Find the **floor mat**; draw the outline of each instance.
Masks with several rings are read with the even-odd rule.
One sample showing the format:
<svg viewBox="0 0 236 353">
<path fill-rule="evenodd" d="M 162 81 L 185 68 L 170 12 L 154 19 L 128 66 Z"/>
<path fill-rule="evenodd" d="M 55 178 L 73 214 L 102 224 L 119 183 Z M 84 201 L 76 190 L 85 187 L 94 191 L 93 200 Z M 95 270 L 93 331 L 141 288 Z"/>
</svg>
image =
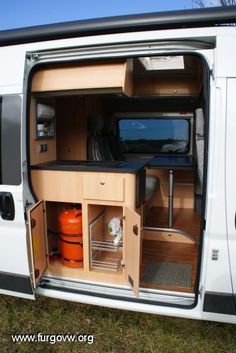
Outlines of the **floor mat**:
<svg viewBox="0 0 236 353">
<path fill-rule="evenodd" d="M 152 261 L 147 264 L 142 277 L 142 282 L 160 285 L 165 285 L 177 287 L 187 287 L 191 288 L 192 265 L 188 264 L 183 264 L 167 262 L 160 262 Z"/>
</svg>

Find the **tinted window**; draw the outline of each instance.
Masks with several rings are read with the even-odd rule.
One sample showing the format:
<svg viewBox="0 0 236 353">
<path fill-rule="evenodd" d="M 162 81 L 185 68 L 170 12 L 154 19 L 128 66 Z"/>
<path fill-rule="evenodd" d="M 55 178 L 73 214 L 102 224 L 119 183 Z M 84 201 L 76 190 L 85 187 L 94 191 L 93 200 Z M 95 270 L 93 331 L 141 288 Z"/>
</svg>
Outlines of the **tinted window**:
<svg viewBox="0 0 236 353">
<path fill-rule="evenodd" d="M 185 119 L 169 118 L 160 118 L 146 119 L 142 118 L 134 119 L 125 118 L 119 120 L 119 133 L 122 152 L 137 153 L 186 153 L 189 149 L 189 121 Z"/>
<path fill-rule="evenodd" d="M 20 134 L 21 128 L 20 124 L 21 120 L 21 97 L 16 95 L 8 95 L 0 97 L 0 153 L 1 157 L 0 164 L 0 183 L 8 185 L 19 185 L 21 182 L 21 155 Z"/>
</svg>

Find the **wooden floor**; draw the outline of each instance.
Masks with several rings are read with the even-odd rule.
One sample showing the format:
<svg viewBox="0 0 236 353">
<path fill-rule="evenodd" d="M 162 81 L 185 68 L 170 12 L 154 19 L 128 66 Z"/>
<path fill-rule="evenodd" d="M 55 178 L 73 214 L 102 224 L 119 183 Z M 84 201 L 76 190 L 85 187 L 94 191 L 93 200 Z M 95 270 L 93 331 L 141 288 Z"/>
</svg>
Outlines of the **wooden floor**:
<svg viewBox="0 0 236 353">
<path fill-rule="evenodd" d="M 173 228 L 180 230 L 188 234 L 198 241 L 200 236 L 200 216 L 192 209 L 187 209 L 180 208 L 174 209 L 173 222 Z M 150 211 L 147 217 L 145 222 L 145 226 L 153 227 L 168 228 L 168 209 L 163 207 L 153 207 Z"/>
<path fill-rule="evenodd" d="M 142 259 L 140 275 L 140 286 L 146 288 L 175 291 L 188 292 L 193 293 L 194 289 L 196 274 L 197 264 L 198 250 L 198 246 L 195 244 L 189 244 L 170 242 L 159 241 L 149 240 L 143 240 Z M 147 265 L 150 261 L 165 262 L 175 263 L 188 264 L 192 265 L 192 283 L 191 288 L 187 287 L 178 287 L 163 285 L 157 285 L 143 282 L 142 279 L 145 269 Z"/>
<path fill-rule="evenodd" d="M 140 283 L 141 287 L 173 291 L 194 292 L 198 255 L 198 244 L 189 244 L 165 241 L 144 240 L 142 250 L 142 259 L 140 275 Z M 184 264 L 190 264 L 192 267 L 192 283 L 191 288 L 176 287 L 164 285 L 158 285 L 142 282 L 143 274 L 147 265 L 150 261 L 175 263 Z M 200 235 L 200 216 L 192 209 L 183 209 L 179 208 L 174 210 L 173 227 L 188 234 L 198 242 Z M 148 215 L 145 222 L 145 226 L 163 228 L 168 228 L 168 208 L 153 207 Z"/>
</svg>

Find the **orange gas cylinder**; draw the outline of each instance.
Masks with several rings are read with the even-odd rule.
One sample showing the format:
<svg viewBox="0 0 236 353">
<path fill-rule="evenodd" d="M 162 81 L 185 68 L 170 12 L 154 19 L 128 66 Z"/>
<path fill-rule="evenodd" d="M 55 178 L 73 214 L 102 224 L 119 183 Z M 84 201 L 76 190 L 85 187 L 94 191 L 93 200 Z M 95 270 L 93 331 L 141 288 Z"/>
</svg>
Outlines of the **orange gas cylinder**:
<svg viewBox="0 0 236 353">
<path fill-rule="evenodd" d="M 67 266 L 72 267 L 83 267 L 83 249 L 82 226 L 82 211 L 76 208 L 72 208 L 62 212 L 59 216 L 59 227 L 61 246 L 62 263 Z"/>
</svg>

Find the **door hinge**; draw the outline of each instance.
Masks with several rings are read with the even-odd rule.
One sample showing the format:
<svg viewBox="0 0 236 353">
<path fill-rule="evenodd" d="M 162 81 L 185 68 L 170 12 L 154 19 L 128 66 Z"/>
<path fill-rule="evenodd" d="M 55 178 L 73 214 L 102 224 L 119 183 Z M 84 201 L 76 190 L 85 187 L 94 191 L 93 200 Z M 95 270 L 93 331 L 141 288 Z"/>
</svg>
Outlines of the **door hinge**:
<svg viewBox="0 0 236 353">
<path fill-rule="evenodd" d="M 131 279 L 130 275 L 128 275 L 128 281 L 133 288 L 134 286 L 134 282 L 132 278 Z"/>
<path fill-rule="evenodd" d="M 40 274 L 40 273 L 39 269 L 35 269 L 34 272 L 35 278 L 38 278 Z"/>
<path fill-rule="evenodd" d="M 36 220 L 32 218 L 30 221 L 31 229 L 34 229 L 36 226 Z"/>
</svg>

